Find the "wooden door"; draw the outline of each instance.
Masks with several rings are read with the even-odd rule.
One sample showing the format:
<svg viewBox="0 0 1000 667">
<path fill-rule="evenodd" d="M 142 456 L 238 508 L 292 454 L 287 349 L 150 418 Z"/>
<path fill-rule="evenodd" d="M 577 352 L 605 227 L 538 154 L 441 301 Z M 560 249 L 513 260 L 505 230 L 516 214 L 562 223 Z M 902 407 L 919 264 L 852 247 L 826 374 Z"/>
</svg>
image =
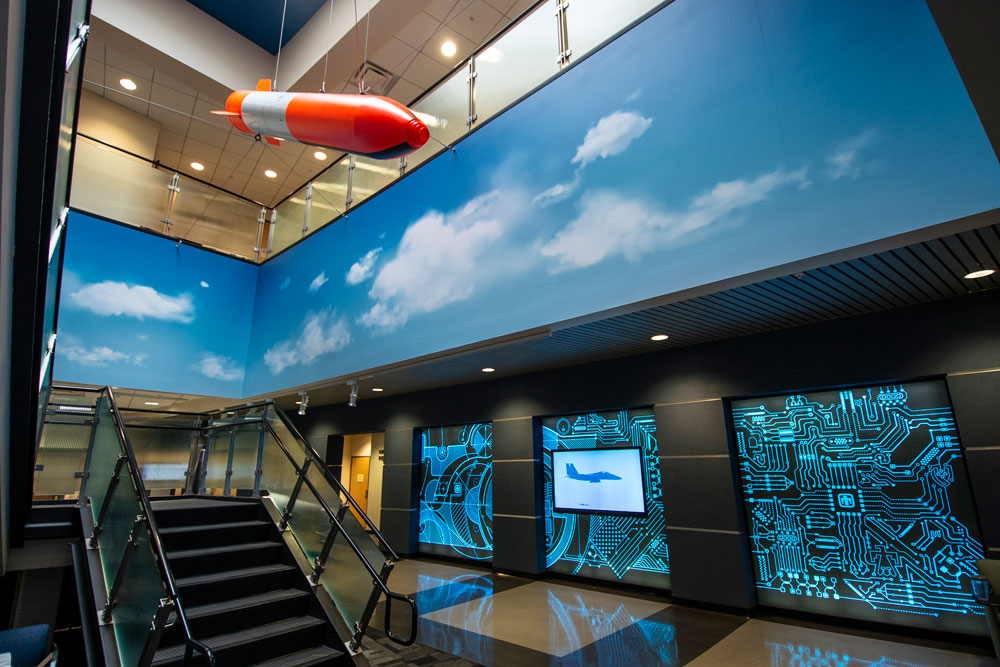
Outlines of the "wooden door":
<svg viewBox="0 0 1000 667">
<path fill-rule="evenodd" d="M 353 456 L 351 460 L 351 471 L 349 491 L 352 496 L 363 511 L 367 512 L 367 504 L 369 481 L 369 471 L 370 457 L 366 456 Z"/>
</svg>

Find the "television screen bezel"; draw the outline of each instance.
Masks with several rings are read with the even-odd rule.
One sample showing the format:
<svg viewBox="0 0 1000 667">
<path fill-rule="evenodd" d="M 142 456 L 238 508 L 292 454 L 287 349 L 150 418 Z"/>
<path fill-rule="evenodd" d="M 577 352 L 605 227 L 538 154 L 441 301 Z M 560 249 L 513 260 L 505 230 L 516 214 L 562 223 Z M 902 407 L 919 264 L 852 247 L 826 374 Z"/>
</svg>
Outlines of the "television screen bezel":
<svg viewBox="0 0 1000 667">
<path fill-rule="evenodd" d="M 551 450 L 552 462 L 552 502 L 553 512 L 563 514 L 574 514 L 643 517 L 647 516 L 649 512 L 649 503 L 647 495 L 643 449 L 639 447 L 597 447 L 593 448 L 563 448 Z M 557 505 L 556 498 L 556 486 L 555 477 L 557 468 L 556 463 L 556 455 L 560 453 L 578 453 L 615 451 L 628 450 L 637 451 L 639 455 L 639 474 L 642 490 L 643 512 L 633 512 L 621 510 L 611 510 L 593 509 L 589 510 L 576 508 L 562 508 Z"/>
</svg>

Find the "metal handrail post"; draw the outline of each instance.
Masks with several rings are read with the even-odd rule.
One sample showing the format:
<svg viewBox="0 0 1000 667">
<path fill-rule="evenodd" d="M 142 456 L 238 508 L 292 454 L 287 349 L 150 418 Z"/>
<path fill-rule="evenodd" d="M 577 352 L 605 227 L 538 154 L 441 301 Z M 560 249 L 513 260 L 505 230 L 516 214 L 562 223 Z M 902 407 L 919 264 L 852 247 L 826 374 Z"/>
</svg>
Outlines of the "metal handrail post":
<svg viewBox="0 0 1000 667">
<path fill-rule="evenodd" d="M 163 597 L 160 601 L 152 621 L 149 634 L 138 662 L 139 667 L 149 667 L 152 663 L 155 653 L 158 648 L 163 633 L 167 626 L 169 616 L 174 610 L 175 606 L 172 600 Z"/>
<path fill-rule="evenodd" d="M 330 553 L 341 524 L 339 522 L 343 520 L 345 514 L 348 508 L 349 507 L 343 504 L 337 512 L 337 522 L 331 520 L 331 527 L 325 539 L 321 552 L 315 557 L 313 571 L 309 578 L 314 585 L 319 585 L 321 575 L 325 570 L 325 565 Z"/>
<path fill-rule="evenodd" d="M 120 479 L 121 470 L 126 460 L 125 454 L 119 454 L 105 496 L 92 533 L 88 541 L 90 548 L 97 548 L 98 544 L 98 539 L 104 525 L 104 521 L 111 496 L 115 491 Z"/>
<path fill-rule="evenodd" d="M 96 400 L 94 416 L 88 441 L 88 446 L 83 469 L 83 476 L 81 480 L 81 484 L 78 501 L 78 506 L 84 506 L 86 502 L 86 489 L 90 475 L 90 469 L 94 444 L 98 425 L 100 420 L 100 403 L 103 398 L 99 396 Z"/>
<path fill-rule="evenodd" d="M 305 477 L 312 459 L 307 459 L 305 463 L 302 467 L 295 465 L 298 476 L 292 492 L 287 502 L 278 526 L 281 531 L 285 530 L 292 515 L 294 505 L 302 488 L 303 483 L 307 481 Z"/>
<path fill-rule="evenodd" d="M 105 624 L 111 621 L 111 613 L 118 601 L 118 597 L 125 575 L 130 560 L 138 544 L 138 538 L 139 532 L 146 519 L 140 514 L 135 518 L 122 559 L 117 570 L 114 582 L 108 594 L 108 598 L 102 612 L 102 620 Z"/>
<path fill-rule="evenodd" d="M 263 473 L 263 461 L 264 447 L 267 433 L 262 422 L 266 421 L 267 407 L 262 411 L 261 422 L 257 425 L 260 431 L 257 454 L 257 461 L 255 471 L 253 496 L 260 497 L 260 486 Z"/>
<path fill-rule="evenodd" d="M 230 495 L 231 485 L 231 479 L 233 472 L 233 465 L 236 437 L 238 428 L 235 424 L 230 427 L 230 440 L 224 486 L 224 495 Z"/>
</svg>

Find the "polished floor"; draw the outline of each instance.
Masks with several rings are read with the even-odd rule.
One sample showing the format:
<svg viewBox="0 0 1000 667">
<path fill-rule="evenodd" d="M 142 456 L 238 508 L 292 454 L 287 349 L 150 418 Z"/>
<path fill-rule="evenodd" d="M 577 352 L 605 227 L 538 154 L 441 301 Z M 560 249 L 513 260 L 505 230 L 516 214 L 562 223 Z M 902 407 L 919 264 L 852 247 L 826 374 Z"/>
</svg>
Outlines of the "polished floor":
<svg viewBox="0 0 1000 667">
<path fill-rule="evenodd" d="M 390 589 L 415 596 L 420 614 L 417 645 L 412 650 L 368 656 L 373 665 L 427 665 L 434 664 L 532 667 L 539 666 L 602 666 L 689 665 L 693 667 L 947 667 L 999 667 L 982 642 L 962 645 L 796 622 L 774 617 L 753 618 L 671 604 L 667 598 L 572 582 L 564 579 L 537 580 L 497 574 L 489 570 L 420 559 L 410 559 L 399 562 L 390 578 Z M 405 635 L 407 624 L 401 604 L 393 607 L 393 631 Z M 372 628 L 384 627 L 384 602 L 372 622 Z"/>
</svg>

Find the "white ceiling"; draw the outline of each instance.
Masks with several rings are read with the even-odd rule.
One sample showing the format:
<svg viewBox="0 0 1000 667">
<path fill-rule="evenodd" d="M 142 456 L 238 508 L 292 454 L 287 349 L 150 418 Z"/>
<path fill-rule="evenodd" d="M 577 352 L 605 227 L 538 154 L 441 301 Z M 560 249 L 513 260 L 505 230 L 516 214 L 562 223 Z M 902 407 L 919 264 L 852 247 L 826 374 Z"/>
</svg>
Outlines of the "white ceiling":
<svg viewBox="0 0 1000 667">
<path fill-rule="evenodd" d="M 316 176 L 340 155 L 328 150 L 327 160 L 316 160 L 313 147 L 286 141 L 279 148 L 264 144 L 232 128 L 225 117 L 209 113 L 222 108 L 231 89 L 95 17 L 85 59 L 84 88 L 159 124 L 160 130 L 154 154 L 143 156 L 159 161 L 165 168 L 192 175 L 271 207 Z M 405 3 L 389 1 L 381 2 L 372 9 L 372 23 L 368 32 L 368 62 L 391 74 L 386 78 L 365 77 L 371 92 L 384 94 L 407 105 L 446 75 L 465 58 L 534 4 L 536 0 L 417 0 Z M 357 51 L 364 49 L 365 19 L 361 20 L 357 37 L 353 32 L 330 48 L 328 65 L 321 57 L 289 90 L 319 90 L 327 66 L 326 92 L 356 92 Z M 440 46 L 447 38 L 455 43 L 458 50 L 452 58 L 442 55 Z M 118 82 L 126 77 L 138 84 L 135 91 L 125 91 Z M 189 166 L 193 162 L 203 163 L 205 170 L 197 173 Z M 268 179 L 263 174 L 268 168 L 278 173 L 278 178 Z M 260 79 L 272 76 L 271 71 L 259 73 Z"/>
</svg>

